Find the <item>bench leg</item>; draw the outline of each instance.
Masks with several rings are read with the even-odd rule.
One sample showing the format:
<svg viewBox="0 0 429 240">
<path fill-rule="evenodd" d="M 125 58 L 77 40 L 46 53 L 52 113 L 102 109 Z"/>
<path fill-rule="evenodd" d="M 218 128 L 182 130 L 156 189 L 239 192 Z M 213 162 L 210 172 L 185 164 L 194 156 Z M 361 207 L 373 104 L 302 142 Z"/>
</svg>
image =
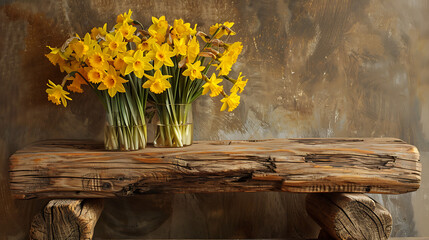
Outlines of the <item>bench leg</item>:
<svg viewBox="0 0 429 240">
<path fill-rule="evenodd" d="M 390 213 L 383 206 L 364 194 L 358 193 L 323 193 L 318 194 L 308 194 L 306 200 L 306 209 L 308 213 L 319 225 L 322 228 L 318 239 L 388 239 L 392 228 L 392 218 Z"/>
<path fill-rule="evenodd" d="M 92 239 L 94 231 L 95 225 L 103 209 L 103 201 L 100 199 L 66 199 L 62 200 L 51 200 L 45 207 L 42 212 L 35 216 L 32 222 L 30 232 L 30 239 L 38 240 L 45 239 Z"/>
</svg>

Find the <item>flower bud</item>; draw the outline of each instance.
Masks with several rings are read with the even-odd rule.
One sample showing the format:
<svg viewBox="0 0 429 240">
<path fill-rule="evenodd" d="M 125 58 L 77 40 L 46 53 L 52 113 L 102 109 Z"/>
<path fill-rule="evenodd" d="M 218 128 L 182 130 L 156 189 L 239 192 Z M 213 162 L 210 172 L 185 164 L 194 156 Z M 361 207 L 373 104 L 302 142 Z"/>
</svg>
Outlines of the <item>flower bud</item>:
<svg viewBox="0 0 429 240">
<path fill-rule="evenodd" d="M 201 52 L 197 55 L 204 57 L 209 57 L 215 59 L 216 59 L 216 55 L 210 52 Z"/>
<path fill-rule="evenodd" d="M 218 46 L 223 47 L 225 44 L 222 40 L 218 39 L 213 39 L 209 42 L 214 46 Z"/>
<path fill-rule="evenodd" d="M 200 31 L 198 31 L 196 35 L 200 37 L 201 37 L 202 40 L 207 43 L 208 42 L 210 41 L 210 37 L 206 34 Z"/>
<path fill-rule="evenodd" d="M 217 56 L 220 54 L 219 51 L 216 50 L 212 48 L 205 48 L 204 51 L 207 51 Z"/>
</svg>

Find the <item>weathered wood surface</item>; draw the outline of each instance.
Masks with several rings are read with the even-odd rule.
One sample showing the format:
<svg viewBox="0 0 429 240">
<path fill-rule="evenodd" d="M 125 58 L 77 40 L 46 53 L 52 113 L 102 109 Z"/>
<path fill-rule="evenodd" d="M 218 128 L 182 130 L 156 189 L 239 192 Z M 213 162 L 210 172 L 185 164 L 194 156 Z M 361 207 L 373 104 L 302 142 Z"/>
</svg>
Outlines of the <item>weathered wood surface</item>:
<svg viewBox="0 0 429 240">
<path fill-rule="evenodd" d="M 40 197 L 63 198 L 97 198 L 123 196 L 145 193 L 200 192 L 227 192 L 240 191 L 253 192 L 260 191 L 319 192 L 360 192 L 397 194 L 413 191 L 419 188 L 421 168 L 418 149 L 398 139 L 379 138 L 377 139 L 275 139 L 259 141 L 210 141 L 196 142 L 191 146 L 183 148 L 157 148 L 149 147 L 141 151 L 125 152 L 111 152 L 102 150 L 102 144 L 80 141 L 48 141 L 36 143 L 17 152 L 10 157 L 10 174 L 11 190 L 16 198 L 25 199 Z"/>
<path fill-rule="evenodd" d="M 392 228 L 392 217 L 388 210 L 372 199 L 364 194 L 360 193 L 322 193 L 320 194 L 309 194 L 306 198 L 306 208 L 308 213 L 319 225 L 322 229 L 319 235 L 319 240 L 334 239 L 352 239 L 385 240 L 389 238 Z"/>
<path fill-rule="evenodd" d="M 34 240 L 73 239 L 92 239 L 96 223 L 102 211 L 103 207 L 102 200 L 98 199 L 75 200 L 67 199 L 62 200 L 51 200 L 45 207 L 42 212 L 35 216 L 32 222 L 30 232 L 30 239 Z"/>
</svg>

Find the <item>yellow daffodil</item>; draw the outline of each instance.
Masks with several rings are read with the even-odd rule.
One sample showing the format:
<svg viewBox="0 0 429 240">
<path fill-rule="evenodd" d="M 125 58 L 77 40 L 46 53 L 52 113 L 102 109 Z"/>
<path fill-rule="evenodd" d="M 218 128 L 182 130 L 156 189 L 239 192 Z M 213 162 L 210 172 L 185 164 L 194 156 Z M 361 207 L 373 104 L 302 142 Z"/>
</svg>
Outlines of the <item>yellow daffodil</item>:
<svg viewBox="0 0 429 240">
<path fill-rule="evenodd" d="M 185 56 L 187 54 L 187 50 L 186 39 L 184 38 L 179 39 L 181 40 L 175 39 L 173 40 L 174 44 L 174 51 L 175 55 L 181 55 Z"/>
<path fill-rule="evenodd" d="M 216 66 L 218 67 L 215 69 L 219 70 L 220 69 L 219 75 L 228 75 L 231 69 L 233 64 L 236 62 L 238 57 L 241 52 L 243 47 L 241 42 L 236 42 L 232 44 L 228 46 L 227 45 L 227 49 L 223 54 L 223 56 L 219 58 L 220 64 Z"/>
<path fill-rule="evenodd" d="M 80 41 L 73 42 L 75 43 L 70 44 L 70 47 L 74 52 L 78 58 L 83 58 L 83 57 L 87 52 L 89 50 L 89 46 L 87 46 L 84 42 L 79 40 Z"/>
<path fill-rule="evenodd" d="M 81 93 L 83 92 L 83 88 L 82 90 L 81 85 L 87 85 L 87 84 L 84 78 L 88 79 L 86 71 L 85 72 L 84 68 L 80 67 L 77 71 L 79 73 L 75 73 L 74 76 L 71 76 L 66 79 L 74 81 L 69 85 L 67 87 L 68 90 L 74 92 Z"/>
<path fill-rule="evenodd" d="M 83 89 L 81 87 L 81 83 L 80 85 L 77 81 L 73 81 L 70 85 L 67 86 L 67 89 L 72 92 L 81 93 L 83 93 Z"/>
<path fill-rule="evenodd" d="M 216 70 L 220 70 L 219 73 L 220 77 L 222 75 L 228 75 L 231 70 L 232 66 L 234 63 L 232 56 L 224 55 L 219 60 L 220 62 L 216 69 Z"/>
<path fill-rule="evenodd" d="M 201 66 L 201 61 L 198 61 L 193 64 L 189 63 L 186 64 L 187 68 L 182 74 L 184 75 L 182 76 L 189 76 L 189 77 L 192 81 L 195 79 L 201 79 L 202 77 L 201 71 L 202 71 L 206 68 L 203 66 Z"/>
<path fill-rule="evenodd" d="M 68 47 L 70 50 L 74 52 L 74 54 L 77 58 L 78 59 L 83 60 L 84 57 L 90 49 L 94 46 L 96 42 L 93 40 L 91 38 L 90 34 L 86 33 L 85 38 L 84 36 L 83 42 L 80 38 L 76 33 L 76 37 L 72 39 Z"/>
<path fill-rule="evenodd" d="M 210 27 L 210 34 L 213 35 L 219 28 L 219 30 L 214 37 L 218 39 L 225 35 L 235 35 L 235 32 L 231 31 L 233 30 L 228 30 L 234 25 L 234 22 L 225 22 L 223 25 L 218 23 Z M 229 29 L 224 28 L 223 26 L 225 26 Z"/>
<path fill-rule="evenodd" d="M 173 28 L 171 31 L 173 38 L 175 38 L 179 39 L 185 37 L 189 35 L 192 35 L 193 31 L 190 27 L 190 23 L 184 23 L 183 19 L 175 19 L 174 22 Z M 195 33 L 194 34 L 195 36 Z"/>
<path fill-rule="evenodd" d="M 196 37 L 193 37 L 192 40 L 189 41 L 188 46 L 187 52 L 188 62 L 193 63 L 198 55 L 200 51 L 200 48 L 199 43 Z"/>
<path fill-rule="evenodd" d="M 155 30 L 157 32 L 163 32 L 165 33 L 168 29 L 168 23 L 165 19 L 165 16 L 161 16 L 159 19 L 155 17 L 152 17 L 152 20 L 153 24 L 149 27 L 148 31 Z"/>
<path fill-rule="evenodd" d="M 228 106 L 228 112 L 230 112 L 232 111 L 239 105 L 240 101 L 240 96 L 237 95 L 236 92 L 232 92 L 230 96 L 227 96 L 222 99 L 221 102 L 223 102 L 223 104 L 221 108 L 221 111 L 224 111 Z"/>
<path fill-rule="evenodd" d="M 161 71 L 158 69 L 155 73 L 155 75 L 153 76 L 149 76 L 151 75 L 143 74 L 149 79 L 143 84 L 143 88 L 149 88 L 151 92 L 156 93 L 154 94 L 159 94 L 163 92 L 167 89 L 171 87 L 171 85 L 169 81 L 167 79 L 173 77 L 170 75 L 162 75 Z"/>
<path fill-rule="evenodd" d="M 123 23 L 131 23 L 134 21 L 131 18 L 132 12 L 130 8 L 128 12 L 128 13 L 119 14 L 117 17 L 116 22 L 118 23 L 115 26 L 116 30 L 117 29 L 123 25 Z"/>
<path fill-rule="evenodd" d="M 97 27 L 99 28 L 94 27 L 91 31 L 91 35 L 90 33 L 92 39 L 97 40 L 101 38 L 104 38 L 106 36 L 107 32 L 107 23 L 106 23 L 102 26 L 104 27 Z"/>
<path fill-rule="evenodd" d="M 54 54 L 60 56 L 61 58 L 65 60 L 69 60 L 70 57 L 73 51 L 70 47 L 61 48 L 53 48 L 49 46 L 46 46 L 52 51 L 49 53 Z M 47 57 L 49 58 L 48 55 Z M 55 65 L 54 62 L 53 64 Z"/>
<path fill-rule="evenodd" d="M 127 66 L 127 64 L 124 59 L 126 56 L 124 54 L 118 53 L 116 57 L 113 61 L 113 65 L 117 71 L 119 71 L 123 76 L 127 75 L 125 73 Z"/>
<path fill-rule="evenodd" d="M 239 55 L 242 51 L 243 47 L 241 42 L 236 42 L 232 44 L 228 46 L 227 45 L 227 49 L 225 53 L 223 54 L 226 55 L 231 56 L 234 62 L 235 63 Z"/>
<path fill-rule="evenodd" d="M 98 90 L 108 90 L 108 93 L 110 97 L 114 97 L 115 96 L 117 92 L 125 92 L 125 87 L 124 89 L 123 83 L 129 82 L 128 81 L 119 76 L 113 66 L 109 66 L 108 72 L 107 73 L 98 87 Z"/>
<path fill-rule="evenodd" d="M 157 39 L 157 43 L 161 45 L 165 40 L 165 38 L 166 34 L 169 29 L 169 27 L 168 23 L 165 19 L 165 16 L 161 16 L 159 19 L 155 17 L 152 17 L 152 21 L 153 23 L 148 29 L 149 34 L 154 38 Z"/>
<path fill-rule="evenodd" d="M 132 40 L 135 37 L 139 38 L 133 34 L 135 33 L 135 32 L 137 28 L 133 26 L 128 24 L 129 23 L 124 22 L 124 23 L 118 30 L 123 36 L 125 38 L 128 40 Z"/>
<path fill-rule="evenodd" d="M 238 77 L 236 81 L 230 91 L 235 93 L 239 91 L 241 94 L 248 81 L 248 79 L 244 80 L 246 81 L 241 80 L 245 77 L 240 75 L 243 73 L 241 72 L 240 72 Z"/>
<path fill-rule="evenodd" d="M 214 73 L 213 73 L 210 79 L 204 78 L 206 79 L 206 83 L 202 86 L 203 88 L 202 96 L 203 95 L 205 95 L 209 90 L 211 91 L 210 96 L 210 97 L 214 97 L 219 95 L 223 90 L 223 86 L 219 86 L 218 84 L 223 81 L 221 80 L 223 79 L 216 78 L 216 74 Z"/>
<path fill-rule="evenodd" d="M 58 85 L 54 84 L 51 80 L 48 80 L 48 82 L 47 86 L 49 87 L 46 91 L 46 92 L 48 95 L 48 100 L 58 105 L 62 103 L 65 108 L 67 105 L 67 101 L 65 100 L 72 100 L 71 98 L 66 95 L 70 94 L 66 91 L 62 89 L 64 88 L 60 85 Z"/>
<path fill-rule="evenodd" d="M 172 62 L 171 57 L 175 56 L 175 52 L 170 51 L 170 46 L 166 43 L 164 43 L 161 47 L 159 44 L 155 43 L 152 46 L 153 50 L 149 52 L 147 56 L 154 60 L 154 68 L 157 69 L 161 68 L 162 65 L 173 67 L 174 65 L 173 60 Z"/>
<path fill-rule="evenodd" d="M 146 56 L 143 56 L 143 51 L 139 50 L 137 50 L 132 57 L 124 57 L 124 60 L 127 65 L 125 72 L 125 76 L 133 71 L 137 77 L 142 78 L 144 73 L 144 71 L 152 70 L 154 68 L 153 67 L 150 63 L 150 58 Z"/>
<path fill-rule="evenodd" d="M 126 46 L 127 42 L 124 42 L 123 39 L 124 38 L 121 32 L 117 31 L 114 36 L 113 33 L 108 33 L 106 36 L 106 42 L 104 42 L 104 44 L 107 48 L 109 50 L 108 53 L 112 56 L 110 57 L 114 57 L 116 56 L 118 52 L 126 52 Z"/>
<path fill-rule="evenodd" d="M 66 59 L 64 55 L 59 48 L 53 48 L 48 46 L 49 49 L 50 47 L 51 52 L 45 55 L 54 66 L 58 64 L 60 67 L 60 71 L 63 72 L 64 72 L 65 68 L 64 67 L 66 64 Z M 68 47 L 67 49 L 69 49 Z M 69 51 L 71 51 L 70 49 Z"/>
<path fill-rule="evenodd" d="M 105 72 L 102 70 L 95 68 L 89 68 L 89 67 L 85 69 L 87 71 L 88 81 L 94 83 L 98 83 L 102 82 L 103 79 L 105 75 Z"/>
<path fill-rule="evenodd" d="M 108 49 L 106 48 L 102 51 L 100 46 L 98 45 L 96 45 L 94 49 L 88 53 L 88 62 L 91 67 L 96 68 L 102 70 L 107 70 L 109 65 L 108 63 L 109 57 L 107 53 Z"/>
<path fill-rule="evenodd" d="M 51 51 L 50 53 L 46 54 L 45 55 L 54 66 L 59 62 L 59 61 L 64 60 L 59 54 L 60 50 L 59 48 L 53 48 L 49 46 L 47 46 Z"/>
<path fill-rule="evenodd" d="M 98 42 L 96 40 L 92 39 L 90 34 L 88 33 L 86 33 L 84 39 L 84 41 L 83 39 L 85 45 L 89 46 L 89 49 L 93 49 L 95 45 L 98 45 Z"/>
<path fill-rule="evenodd" d="M 164 43 L 165 39 L 166 32 L 161 30 L 159 31 L 154 30 L 152 29 L 153 30 L 148 30 L 148 31 L 152 38 L 156 39 L 156 41 L 159 45 L 160 44 Z"/>
<path fill-rule="evenodd" d="M 137 45 L 137 49 L 140 50 L 144 51 L 142 52 L 148 51 L 152 50 L 151 49 L 152 44 L 156 43 L 157 41 L 158 40 L 152 37 L 144 41 Z"/>
</svg>

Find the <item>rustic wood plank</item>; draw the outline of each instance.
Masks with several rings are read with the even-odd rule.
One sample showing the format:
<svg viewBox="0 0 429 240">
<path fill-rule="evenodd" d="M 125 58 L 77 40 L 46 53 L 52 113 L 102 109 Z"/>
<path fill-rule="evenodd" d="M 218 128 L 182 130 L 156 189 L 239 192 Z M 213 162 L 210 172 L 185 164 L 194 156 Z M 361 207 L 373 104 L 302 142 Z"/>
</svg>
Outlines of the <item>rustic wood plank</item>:
<svg viewBox="0 0 429 240">
<path fill-rule="evenodd" d="M 75 200 L 67 199 L 62 200 L 51 200 L 45 207 L 43 211 L 35 216 L 32 222 L 30 232 L 30 239 L 36 240 L 67 239 L 92 239 L 94 231 L 95 225 L 102 211 L 103 207 L 102 200 L 98 199 Z"/>
<path fill-rule="evenodd" d="M 363 239 L 386 240 L 389 238 L 392 228 L 392 217 L 388 210 L 364 194 L 358 193 L 325 193 L 321 194 L 308 194 L 306 200 L 306 208 L 308 213 L 319 225 L 322 229 L 319 235 L 319 240 L 334 239 Z"/>
<path fill-rule="evenodd" d="M 95 142 L 62 140 L 35 143 L 17 152 L 10 157 L 10 175 L 11 189 L 16 199 L 25 199 L 41 197 L 60 198 L 102 198 L 147 193 L 205 192 L 234 192 L 280 191 L 313 193 L 318 192 L 359 192 L 396 194 L 418 190 L 420 183 L 421 165 L 417 148 L 398 139 L 386 138 L 362 139 L 274 139 L 259 141 L 203 141 L 184 148 L 157 148 L 149 147 L 141 151 L 125 152 L 111 152 L 102 150 L 102 145 Z"/>
</svg>

